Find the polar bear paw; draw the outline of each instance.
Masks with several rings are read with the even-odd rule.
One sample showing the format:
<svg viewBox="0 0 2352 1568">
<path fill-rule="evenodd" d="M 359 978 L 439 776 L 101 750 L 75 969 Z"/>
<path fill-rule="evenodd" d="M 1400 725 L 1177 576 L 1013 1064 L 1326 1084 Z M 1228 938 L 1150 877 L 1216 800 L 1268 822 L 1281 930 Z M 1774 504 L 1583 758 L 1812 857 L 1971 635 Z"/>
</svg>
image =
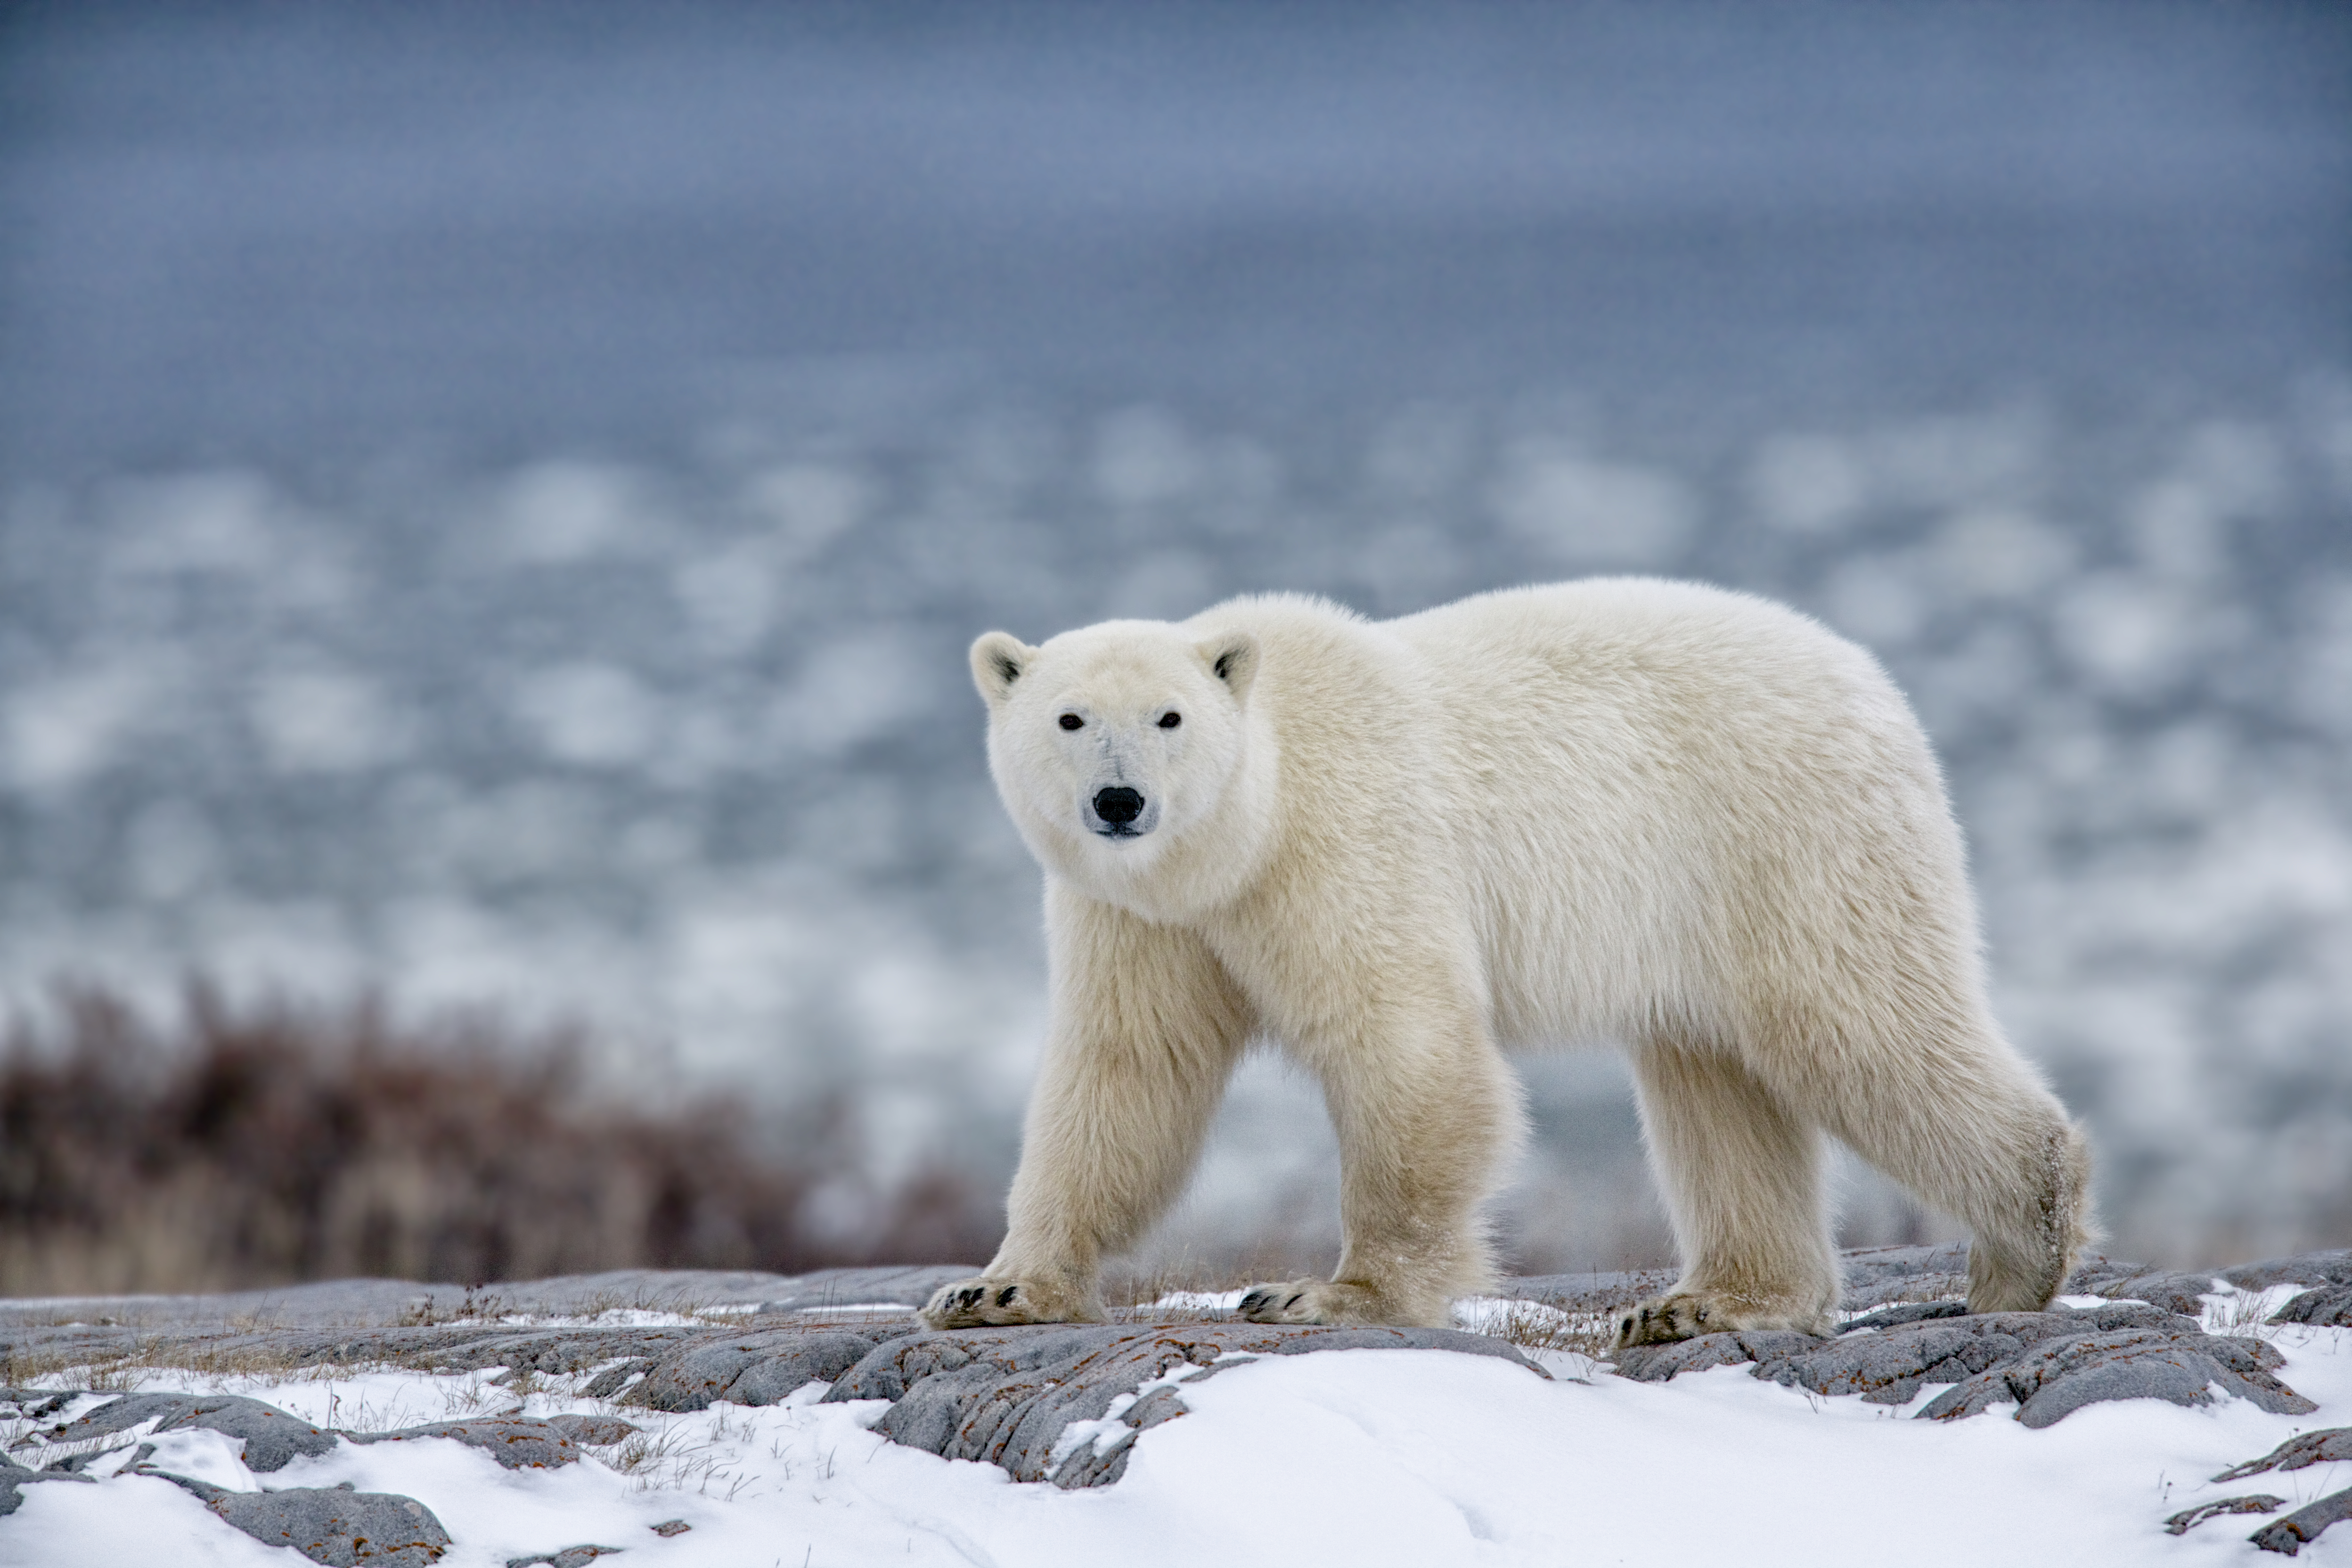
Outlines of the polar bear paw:
<svg viewBox="0 0 2352 1568">
<path fill-rule="evenodd" d="M 1016 1279 L 982 1277 L 949 1284 L 938 1289 L 917 1315 L 931 1328 L 939 1330 L 1039 1323 L 1104 1321 L 1107 1316 L 1092 1299 L 1081 1299 L 1045 1282 Z"/>
<path fill-rule="evenodd" d="M 1706 1296 L 1692 1293 L 1674 1293 L 1640 1302 L 1619 1318 L 1615 1345 L 1619 1349 L 1683 1341 L 1705 1333 L 1723 1331 L 1736 1326 L 1727 1321 L 1718 1326 L 1713 1301 Z"/>
<path fill-rule="evenodd" d="M 1706 1334 L 1753 1330 L 1791 1330 L 1818 1335 L 1829 1331 L 1825 1312 L 1792 1310 L 1783 1306 L 1763 1306 L 1705 1291 L 1675 1291 L 1640 1302 L 1619 1316 L 1615 1347 L 1622 1350 L 1642 1345 L 1671 1343 Z"/>
<path fill-rule="evenodd" d="M 1236 1315 L 1246 1321 L 1277 1324 L 1353 1324 L 1378 1323 L 1391 1321 L 1391 1314 L 1381 1310 L 1374 1292 L 1366 1286 L 1306 1278 L 1284 1283 L 1263 1283 L 1247 1291 L 1237 1305 Z"/>
</svg>

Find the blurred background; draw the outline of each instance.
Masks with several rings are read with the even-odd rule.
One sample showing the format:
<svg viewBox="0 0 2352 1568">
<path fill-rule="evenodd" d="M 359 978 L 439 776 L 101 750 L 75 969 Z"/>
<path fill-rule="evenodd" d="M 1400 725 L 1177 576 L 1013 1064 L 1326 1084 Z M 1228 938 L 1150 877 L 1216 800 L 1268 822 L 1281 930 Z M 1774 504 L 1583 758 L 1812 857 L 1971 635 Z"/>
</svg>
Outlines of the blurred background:
<svg viewBox="0 0 2352 1568">
<path fill-rule="evenodd" d="M 1184 616 L 1236 591 L 1305 589 L 1388 616 L 1492 587 L 1599 572 L 1669 573 L 1783 597 L 1876 650 L 1910 693 L 1944 756 L 1979 879 L 2000 1016 L 2094 1130 L 2112 1252 L 2208 1265 L 2352 1238 L 2352 10 L 2284 3 L 1227 5 L 12 5 L 0 14 L 0 988 L 13 1016 L 0 1094 L 0 1289 L 168 1288 L 360 1271 L 477 1279 L 624 1264 L 981 1258 L 993 1243 L 1044 1012 L 1036 874 L 992 795 L 962 648 L 993 626 L 1032 639 L 1111 615 Z M 1654 1262 L 1669 1247 L 1613 1055 L 1527 1063 L 1539 1134 L 1500 1214 L 1527 1269 Z M 1158 1258 L 1329 1261 L 1336 1232 L 1334 1149 L 1312 1090 L 1265 1057 L 1248 1067 Z M 1846 1170 L 1849 1245 L 1955 1235 L 1866 1172 Z"/>
</svg>

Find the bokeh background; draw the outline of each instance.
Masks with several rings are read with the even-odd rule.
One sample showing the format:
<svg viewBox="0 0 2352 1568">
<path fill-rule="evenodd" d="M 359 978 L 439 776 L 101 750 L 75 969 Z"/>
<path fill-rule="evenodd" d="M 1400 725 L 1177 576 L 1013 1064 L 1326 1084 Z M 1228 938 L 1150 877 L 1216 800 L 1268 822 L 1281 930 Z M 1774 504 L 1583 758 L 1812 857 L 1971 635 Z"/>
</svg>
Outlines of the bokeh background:
<svg viewBox="0 0 2352 1568">
<path fill-rule="evenodd" d="M 1035 872 L 992 799 L 961 649 L 992 626 L 1034 638 L 1109 615 L 1184 616 L 1235 591 L 1297 588 L 1391 616 L 1496 586 L 1599 572 L 1671 573 L 1784 597 L 1877 650 L 1916 700 L 1970 835 L 2001 1016 L 2094 1130 L 2114 1251 L 2190 1263 L 2352 1240 L 2352 10 L 2294 3 L 1051 5 L 10 5 L 0 16 L 0 988 L 15 1016 L 0 1115 L 0 1287 L 160 1286 L 348 1270 L 479 1276 L 638 1260 L 759 1262 L 986 1249 L 1043 1020 Z M 1539 1134 L 1501 1214 L 1527 1268 L 1649 1262 L 1667 1247 L 1620 1068 L 1605 1050 L 1528 1064 Z M 1337 1223 L 1332 1145 L 1314 1094 L 1268 1057 L 1247 1068 L 1160 1256 L 1328 1255 Z M 490 1167 L 588 1172 L 626 1145 L 624 1221 L 551 1242 L 552 1205 L 605 1177 L 522 1179 L 489 1240 L 444 1214 Z M 1867 1173 L 1846 1171 L 1849 1243 L 1953 1235 Z M 646 1152 L 665 1137 L 726 1154 L 691 1180 Z M 236 1173 L 304 1127 L 299 1172 Z M 272 1203 L 307 1243 L 248 1236 Z M 106 1239 L 135 1208 L 150 1240 Z"/>
</svg>

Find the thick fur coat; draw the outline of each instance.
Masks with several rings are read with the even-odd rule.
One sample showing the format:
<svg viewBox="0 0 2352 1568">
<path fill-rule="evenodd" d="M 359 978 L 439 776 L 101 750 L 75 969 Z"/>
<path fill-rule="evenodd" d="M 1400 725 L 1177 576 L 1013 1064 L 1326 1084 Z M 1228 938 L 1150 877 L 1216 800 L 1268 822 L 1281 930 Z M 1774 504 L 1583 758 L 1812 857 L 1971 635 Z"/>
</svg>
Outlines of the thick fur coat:
<svg viewBox="0 0 2352 1568">
<path fill-rule="evenodd" d="M 1341 1144 L 1343 1251 L 1333 1278 L 1260 1286 L 1243 1308 L 1260 1321 L 1444 1324 L 1451 1299 L 1486 1285 L 1490 1265 L 1478 1210 L 1517 1147 L 1523 1112 L 1504 1048 L 1613 1041 L 1631 1053 L 1650 1151 L 1685 1262 L 1680 1282 L 1624 1317 L 1628 1343 L 1739 1328 L 1826 1329 L 1839 1293 L 1821 1163 L 1824 1131 L 1973 1230 L 1970 1310 L 2041 1309 L 2052 1300 L 2089 1234 L 2083 1138 L 1990 1016 L 1962 848 L 1928 745 L 1904 700 L 1872 657 L 1795 612 L 1739 594 L 1669 582 L 1615 578 L 1492 594 L 1383 624 L 1300 596 L 1237 598 L 1183 623 L 1109 622 L 1031 646 L 992 632 L 972 647 L 999 793 L 1045 871 L 1052 1020 L 1001 1251 L 981 1277 L 940 1290 L 924 1314 L 935 1325 L 1097 1320 L 1100 1260 L 1135 1243 L 1180 1192 L 1244 1046 L 1270 1039 L 1319 1080 Z"/>
</svg>

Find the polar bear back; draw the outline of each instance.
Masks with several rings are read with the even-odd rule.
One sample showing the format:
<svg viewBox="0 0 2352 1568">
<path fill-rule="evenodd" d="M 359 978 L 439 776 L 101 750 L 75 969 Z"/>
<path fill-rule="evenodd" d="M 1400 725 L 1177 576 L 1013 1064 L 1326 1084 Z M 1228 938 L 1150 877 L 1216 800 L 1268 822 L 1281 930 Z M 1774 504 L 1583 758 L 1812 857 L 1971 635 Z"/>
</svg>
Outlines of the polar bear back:
<svg viewBox="0 0 2352 1568">
<path fill-rule="evenodd" d="M 1906 701 L 1871 656 L 1799 614 L 1743 594 L 1646 579 L 1601 579 L 1482 595 L 1365 630 L 1396 638 L 1418 683 L 1417 721 L 1437 742 L 1409 749 L 1413 765 L 1426 768 L 1480 949 L 1497 1037 L 1511 1043 L 1639 1036 L 1661 1026 L 1711 1038 L 1882 1030 L 1885 1018 L 1836 1016 L 1843 997 L 1874 1007 L 1909 975 L 1942 996 L 1975 994 L 1976 931 L 1959 842 L 1932 754 Z"/>
</svg>

